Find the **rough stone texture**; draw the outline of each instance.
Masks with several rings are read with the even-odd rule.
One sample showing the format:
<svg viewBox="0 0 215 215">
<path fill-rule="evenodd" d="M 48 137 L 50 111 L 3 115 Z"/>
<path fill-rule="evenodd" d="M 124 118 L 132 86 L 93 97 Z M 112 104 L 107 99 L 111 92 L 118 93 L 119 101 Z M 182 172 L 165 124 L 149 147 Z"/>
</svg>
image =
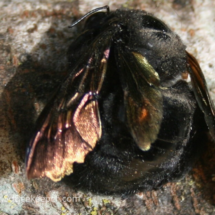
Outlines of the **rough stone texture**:
<svg viewBox="0 0 215 215">
<path fill-rule="evenodd" d="M 109 4 L 111 11 L 121 7 L 147 10 L 163 20 L 177 32 L 187 46 L 187 50 L 196 56 L 205 74 L 212 97 L 215 102 L 215 33 L 215 4 L 213 0 L 202 1 L 198 0 L 182 0 L 166 1 L 158 0 L 108 1 L 104 0 L 98 1 L 92 0 L 62 1 L 48 0 L 42 1 L 36 0 L 32 1 L 16 0 L 1 0 L 0 5 L 0 91 L 1 95 L 0 104 L 0 209 L 0 215 L 7 214 L 83 214 L 124 214 L 147 214 L 151 215 L 162 214 L 199 215 L 215 214 L 215 158 L 214 154 L 215 148 L 213 143 L 207 143 L 207 149 L 198 163 L 191 172 L 185 178 L 174 183 L 169 183 L 155 191 L 140 193 L 125 199 L 112 196 L 100 196 L 68 189 L 62 182 L 54 183 L 47 179 L 36 179 L 29 181 L 25 177 L 24 159 L 26 144 L 37 116 L 55 88 L 62 80 L 66 73 L 66 53 L 68 46 L 76 36 L 80 27 L 79 25 L 71 29 L 66 28 L 73 21 L 93 8 Z"/>
</svg>

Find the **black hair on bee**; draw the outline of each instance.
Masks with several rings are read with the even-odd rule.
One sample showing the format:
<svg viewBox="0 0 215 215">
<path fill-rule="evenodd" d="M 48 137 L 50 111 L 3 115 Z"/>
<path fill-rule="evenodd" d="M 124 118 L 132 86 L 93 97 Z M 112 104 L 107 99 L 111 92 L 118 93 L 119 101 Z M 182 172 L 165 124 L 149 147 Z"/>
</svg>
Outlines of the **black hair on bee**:
<svg viewBox="0 0 215 215">
<path fill-rule="evenodd" d="M 67 175 L 66 180 L 70 182 L 76 187 L 102 193 L 111 194 L 133 193 L 138 191 L 154 189 L 169 181 L 174 180 L 189 170 L 203 145 L 208 131 L 214 139 L 215 135 L 215 109 L 209 95 L 203 74 L 195 58 L 187 52 L 179 36 L 172 32 L 168 26 L 160 20 L 147 12 L 138 10 L 117 10 L 109 13 L 108 5 L 91 11 L 73 25 L 87 18 L 83 31 L 71 45 L 68 50 L 68 57 L 70 74 L 62 84 L 42 112 L 35 128 L 35 132 L 30 142 L 26 155 L 26 169 L 28 178 L 47 177 L 54 181 L 59 181 Z"/>
</svg>

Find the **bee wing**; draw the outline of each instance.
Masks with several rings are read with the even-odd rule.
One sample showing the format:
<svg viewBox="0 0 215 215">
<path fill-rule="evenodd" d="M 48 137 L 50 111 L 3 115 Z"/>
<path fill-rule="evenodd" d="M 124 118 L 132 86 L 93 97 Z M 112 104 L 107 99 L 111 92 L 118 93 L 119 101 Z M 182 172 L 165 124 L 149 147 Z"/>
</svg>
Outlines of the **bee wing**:
<svg viewBox="0 0 215 215">
<path fill-rule="evenodd" d="M 94 148 L 102 133 L 97 97 L 102 85 L 105 76 L 107 65 L 107 61 L 109 54 L 109 50 L 105 44 L 101 44 L 102 47 L 93 47 L 97 50 L 90 54 L 89 58 L 83 57 L 76 68 L 64 83 L 43 111 L 39 118 L 35 134 L 31 140 L 26 155 L 26 169 L 28 178 L 45 177 L 45 176 L 55 181 L 59 181 L 65 175 L 70 175 L 73 171 L 73 162 L 81 163 L 84 162 L 85 156 Z M 84 64 L 88 58 L 88 64 L 83 67 Z M 88 49 L 89 53 L 93 49 Z"/>
<path fill-rule="evenodd" d="M 197 61 L 192 55 L 187 52 L 188 71 L 191 77 L 191 79 L 194 91 L 195 96 L 197 101 L 200 108 L 204 114 L 205 120 L 211 134 L 214 139 L 215 137 L 215 108 L 213 102 L 212 102 L 209 94 L 204 76 L 199 65 Z"/>
<path fill-rule="evenodd" d="M 126 113 L 128 125 L 131 131 L 131 133 L 139 148 L 145 151 L 150 149 L 151 145 L 157 138 L 158 133 L 160 129 L 160 125 L 162 120 L 162 95 L 159 86 L 160 81 L 158 73 L 157 73 L 144 56 L 136 52 L 132 52 L 123 48 L 123 50 L 119 49 L 117 55 L 116 54 L 118 60 L 122 83 L 124 90 L 124 100 L 126 109 Z"/>
</svg>

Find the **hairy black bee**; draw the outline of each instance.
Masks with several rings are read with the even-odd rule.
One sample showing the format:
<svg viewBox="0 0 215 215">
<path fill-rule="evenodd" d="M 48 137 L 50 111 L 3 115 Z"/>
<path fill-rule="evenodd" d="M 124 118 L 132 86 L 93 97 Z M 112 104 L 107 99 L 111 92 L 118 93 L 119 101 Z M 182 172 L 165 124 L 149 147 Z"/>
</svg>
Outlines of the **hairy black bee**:
<svg viewBox="0 0 215 215">
<path fill-rule="evenodd" d="M 107 6 L 92 11 L 87 14 L 75 24 L 86 18 L 84 30 L 70 46 L 68 52 L 68 57 L 70 74 L 62 84 L 44 109 L 39 118 L 34 133 L 27 150 L 26 161 L 27 178 L 47 177 L 57 182 L 67 175 L 66 179 L 76 187 L 107 194 L 116 193 L 120 194 L 133 193 L 137 191 L 154 189 L 167 182 L 177 178 L 189 170 L 202 147 L 209 131 L 212 137 L 215 137 L 215 109 L 211 101 L 202 72 L 195 58 L 187 52 L 179 36 L 172 32 L 168 26 L 160 20 L 145 11 L 133 10 L 117 10 L 111 13 Z M 105 8 L 107 12 L 99 12 Z"/>
</svg>

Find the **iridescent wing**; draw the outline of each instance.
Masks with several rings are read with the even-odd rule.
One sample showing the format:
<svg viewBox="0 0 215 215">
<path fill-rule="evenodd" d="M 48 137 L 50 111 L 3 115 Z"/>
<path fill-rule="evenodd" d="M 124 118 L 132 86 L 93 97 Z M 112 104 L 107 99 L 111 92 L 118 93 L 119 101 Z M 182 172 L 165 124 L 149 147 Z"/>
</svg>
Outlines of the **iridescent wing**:
<svg viewBox="0 0 215 215">
<path fill-rule="evenodd" d="M 42 112 L 38 120 L 35 134 L 31 140 L 26 155 L 26 168 L 28 178 L 47 177 L 54 181 L 58 181 L 66 175 L 73 173 L 73 166 L 74 162 L 83 163 L 86 155 L 91 151 L 92 151 L 102 134 L 101 124 L 98 103 L 98 96 L 104 80 L 107 67 L 107 62 L 109 57 L 110 37 L 107 36 L 103 41 L 103 43 L 99 43 L 97 40 L 93 41 L 81 58 L 77 60 L 76 66 L 73 70 L 71 74 L 56 93 L 49 103 Z"/>
<path fill-rule="evenodd" d="M 118 50 L 117 57 L 119 66 L 119 70 L 121 74 L 122 85 L 124 89 L 124 98 L 128 125 L 132 135 L 138 146 L 141 150 L 145 151 L 150 149 L 151 145 L 157 138 L 159 132 L 163 114 L 162 109 L 163 109 L 162 102 L 162 95 L 159 87 L 160 83 L 159 75 L 158 74 L 149 63 L 145 57 L 139 53 L 130 51 L 125 48 L 123 49 L 119 48 Z"/>
<path fill-rule="evenodd" d="M 215 138 L 215 108 L 213 102 L 212 102 L 209 94 L 204 76 L 199 65 L 197 61 L 192 55 L 187 52 L 188 71 L 191 77 L 191 81 L 193 86 L 195 96 L 197 101 L 200 108 L 204 114 L 205 120 L 207 125 L 209 129 L 209 131 L 213 138 Z"/>
</svg>

